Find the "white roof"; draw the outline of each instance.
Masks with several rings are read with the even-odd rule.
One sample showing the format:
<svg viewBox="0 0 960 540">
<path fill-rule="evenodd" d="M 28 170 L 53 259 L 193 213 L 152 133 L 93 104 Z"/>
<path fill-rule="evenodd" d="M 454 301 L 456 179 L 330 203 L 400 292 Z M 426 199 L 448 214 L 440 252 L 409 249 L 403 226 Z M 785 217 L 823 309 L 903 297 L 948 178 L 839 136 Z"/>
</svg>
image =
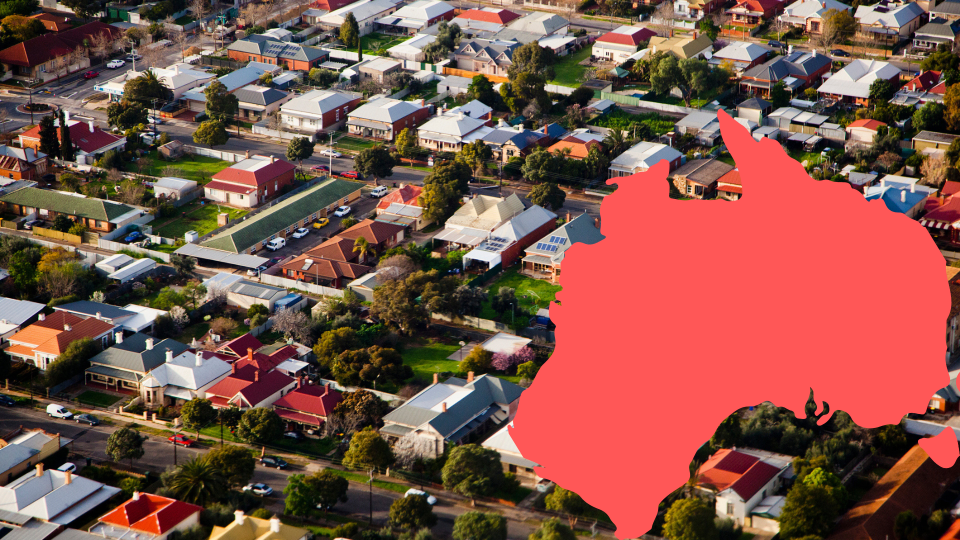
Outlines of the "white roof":
<svg viewBox="0 0 960 540">
<path fill-rule="evenodd" d="M 122 327 L 131 331 L 138 332 L 149 327 L 160 315 L 169 315 L 168 311 L 161 310 L 133 304 L 129 304 L 122 309 L 135 312 L 137 315 L 123 322 Z"/>
<path fill-rule="evenodd" d="M 461 231 L 465 229 L 474 229 L 480 231 L 491 231 L 514 216 L 524 211 L 525 207 L 523 203 L 515 193 L 507 197 L 501 198 L 484 195 L 479 195 L 471 199 L 461 206 L 445 223 L 447 229 L 455 228 Z"/>
<path fill-rule="evenodd" d="M 147 258 L 141 258 L 143 259 L 138 259 L 134 262 L 124 266 L 116 271 L 106 276 L 110 279 L 120 280 L 122 282 L 155 268 L 157 263 L 153 259 Z"/>
<path fill-rule="evenodd" d="M 344 105 L 357 98 L 357 96 L 336 91 L 324 90 L 314 90 L 299 96 L 287 102 L 280 107 L 281 111 L 285 113 L 304 113 L 316 115 L 321 115 Z"/>
<path fill-rule="evenodd" d="M 454 114 L 447 113 L 442 116 L 438 116 L 433 118 L 418 128 L 418 133 L 420 137 L 433 133 L 455 137 L 462 137 L 485 125 L 485 120 L 479 120 L 466 115 L 458 113 Z"/>
<path fill-rule="evenodd" d="M 380 98 L 371 101 L 347 114 L 350 119 L 358 119 L 392 123 L 413 114 L 421 108 L 419 105 L 413 102 L 396 100 L 391 98 Z"/>
<path fill-rule="evenodd" d="M 472 80 L 468 78 L 459 76 L 452 75 L 448 75 L 442 79 L 440 83 L 448 87 L 458 88 L 463 89 L 467 89 L 472 84 Z"/>
<path fill-rule="evenodd" d="M 553 35 L 547 36 L 538 40 L 538 43 L 541 47 L 555 49 L 559 48 L 571 42 L 576 41 L 575 37 L 571 35 L 558 35 Z"/>
<path fill-rule="evenodd" d="M 879 3 L 871 6 L 859 6 L 853 16 L 863 25 L 878 25 L 887 28 L 899 28 L 905 25 L 924 14 L 924 10 L 917 4 L 912 2 L 887 11 L 885 4 L 883 12 L 875 9 L 882 6 Z"/>
<path fill-rule="evenodd" d="M 873 60 L 864 60 L 858 59 L 851 62 L 841 70 L 834 74 L 821 85 L 818 92 L 853 97 L 868 98 L 870 86 L 873 82 L 879 79 L 888 80 L 899 76 L 900 69 L 891 63 Z"/>
<path fill-rule="evenodd" d="M 539 12 L 533 12 L 512 22 L 507 27 L 512 30 L 527 32 L 534 34 L 545 35 L 550 34 L 566 26 L 569 26 L 569 21 L 558 15 L 549 13 Z"/>
<path fill-rule="evenodd" d="M 449 12 L 454 11 L 454 7 L 442 1 L 436 0 L 418 0 L 399 9 L 392 16 L 403 18 L 419 19 L 425 22 L 440 16 Z"/>
<path fill-rule="evenodd" d="M 277 365 L 275 369 L 283 372 L 290 373 L 296 373 L 303 370 L 309 366 L 309 364 L 305 362 L 291 358 L 284 361 Z"/>
<path fill-rule="evenodd" d="M 738 117 L 733 119 L 746 128 L 751 132 L 757 128 L 758 124 L 748 119 Z"/>
<path fill-rule="evenodd" d="M 0 297 L 0 321 L 4 322 L 8 324 L 18 325 L 22 324 L 44 309 L 45 306 L 36 302 Z"/>
<path fill-rule="evenodd" d="M 425 46 L 435 41 L 436 40 L 436 36 L 428 34 L 416 34 L 413 38 L 391 48 L 387 51 L 392 54 L 396 53 L 398 54 L 407 53 L 407 54 L 420 52 Z"/>
<path fill-rule="evenodd" d="M 719 58 L 742 62 L 751 62 L 763 56 L 767 53 L 767 49 L 753 43 L 739 42 L 733 42 L 713 54 L 713 58 Z"/>
<path fill-rule="evenodd" d="M 401 62 L 387 58 L 378 58 L 362 66 L 375 71 L 387 71 L 394 68 L 398 66 L 402 66 Z"/>
<path fill-rule="evenodd" d="M 477 100 L 473 100 L 465 104 L 454 108 L 449 111 L 452 115 L 463 111 L 468 116 L 472 118 L 478 119 L 492 112 L 494 110 L 485 104 Z"/>
<path fill-rule="evenodd" d="M 154 369 L 144 379 L 142 384 L 150 388 L 160 388 L 170 386 L 195 391 L 231 373 L 231 366 L 226 362 L 216 357 L 211 351 L 200 351 L 195 353 L 187 351 L 177 356 Z M 197 355 L 200 355 L 200 366 L 197 365 Z"/>
<path fill-rule="evenodd" d="M 128 255 L 118 253 L 99 262 L 95 266 L 107 272 L 112 272 L 119 268 L 136 260 Z"/>
<path fill-rule="evenodd" d="M 63 525 L 67 525 L 87 512 L 111 498 L 122 490 L 73 474 L 69 484 L 66 483 L 66 473 L 52 470 L 45 470 L 41 476 L 36 476 L 35 471 L 31 471 L 4 487 L 0 487 L 0 510 L 24 514 L 42 520 Z"/>
<path fill-rule="evenodd" d="M 643 141 L 632 147 L 616 158 L 611 162 L 611 166 L 617 166 L 632 170 L 642 166 L 649 168 L 662 160 L 672 161 L 683 156 L 681 153 L 675 149 L 666 145 Z"/>
<path fill-rule="evenodd" d="M 834 9 L 839 11 L 844 10 L 850 10 L 851 7 L 836 0 L 798 0 L 785 8 L 784 12 L 784 16 L 788 17 L 809 18 L 811 17 L 820 18 L 827 10 Z"/>
<path fill-rule="evenodd" d="M 377 16 L 399 4 L 401 0 L 359 0 L 316 19 L 320 22 L 337 26 L 341 25 L 348 13 L 353 13 L 358 22 Z"/>
<path fill-rule="evenodd" d="M 492 232 L 491 236 L 494 237 L 506 238 L 513 241 L 518 241 L 532 233 L 545 224 L 558 219 L 558 215 L 537 205 L 532 205 L 509 221 Z"/>
<path fill-rule="evenodd" d="M 509 355 L 513 355 L 518 351 L 529 344 L 532 340 L 504 332 L 499 332 L 482 343 L 480 346 L 484 349 L 493 353 L 501 353 Z"/>
<path fill-rule="evenodd" d="M 262 35 L 273 37 L 279 41 L 285 41 L 293 35 L 290 31 L 285 29 L 279 28 L 273 28 L 263 33 Z"/>
<path fill-rule="evenodd" d="M 170 177 L 162 177 L 154 183 L 154 187 L 159 187 L 181 191 L 185 189 L 193 188 L 197 186 L 197 182 L 192 180 L 188 180 L 180 178 Z"/>
<path fill-rule="evenodd" d="M 203 285 L 209 290 L 211 285 L 221 286 L 222 287 L 227 288 L 236 283 L 243 280 L 243 275 L 221 272 L 203 281 Z"/>
<path fill-rule="evenodd" d="M 522 457 L 522 454 L 510 435 L 508 427 L 513 427 L 513 422 L 508 423 L 510 424 L 505 425 L 494 434 L 481 444 L 483 447 L 495 450 L 499 453 L 504 454 L 504 453 Z"/>
</svg>

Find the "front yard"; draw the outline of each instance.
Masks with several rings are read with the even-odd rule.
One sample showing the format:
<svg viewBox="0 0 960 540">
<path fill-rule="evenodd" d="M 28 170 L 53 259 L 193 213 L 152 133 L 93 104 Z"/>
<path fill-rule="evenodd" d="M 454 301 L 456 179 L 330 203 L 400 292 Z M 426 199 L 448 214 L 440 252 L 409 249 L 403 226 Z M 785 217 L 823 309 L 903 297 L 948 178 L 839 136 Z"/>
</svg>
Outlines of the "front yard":
<svg viewBox="0 0 960 540">
<path fill-rule="evenodd" d="M 344 136 L 335 140 L 335 149 L 346 151 L 359 151 L 376 146 L 376 145 L 386 141 L 375 141 L 349 136 Z"/>
<path fill-rule="evenodd" d="M 591 57 L 592 47 L 585 47 L 581 50 L 559 58 L 553 67 L 555 72 L 555 78 L 549 82 L 555 84 L 575 88 L 579 87 L 582 82 L 580 78 L 584 72 L 591 68 L 580 65 L 579 62 Z"/>
<path fill-rule="evenodd" d="M 547 281 L 534 279 L 519 274 L 516 268 L 511 268 L 504 272 L 488 287 L 488 299 L 484 302 L 480 318 L 496 320 L 499 315 L 491 306 L 491 299 L 501 287 L 510 287 L 515 289 L 515 294 L 519 304 L 517 318 L 535 315 L 538 309 L 548 307 L 550 303 L 556 300 L 556 294 L 563 288 Z"/>
<path fill-rule="evenodd" d="M 173 239 L 182 238 L 187 231 L 194 230 L 201 236 L 205 235 L 218 227 L 217 220 L 218 213 L 225 212 L 229 214 L 230 219 L 235 219 L 246 215 L 249 211 L 212 204 L 201 204 L 197 199 L 177 209 L 186 214 L 185 217 L 179 216 L 172 218 L 159 218 L 160 222 L 167 221 L 164 225 L 154 228 L 154 234 Z"/>
<path fill-rule="evenodd" d="M 85 391 L 76 398 L 79 403 L 96 406 L 97 407 L 106 408 L 111 406 L 119 400 L 120 396 L 111 395 L 93 391 Z"/>
</svg>

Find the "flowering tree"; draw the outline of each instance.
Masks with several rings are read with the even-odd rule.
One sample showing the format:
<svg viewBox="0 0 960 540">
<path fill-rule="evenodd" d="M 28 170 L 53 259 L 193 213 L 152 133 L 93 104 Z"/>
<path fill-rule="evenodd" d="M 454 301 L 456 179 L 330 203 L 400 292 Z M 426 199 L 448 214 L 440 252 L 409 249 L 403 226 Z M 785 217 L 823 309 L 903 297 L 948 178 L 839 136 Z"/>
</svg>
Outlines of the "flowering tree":
<svg viewBox="0 0 960 540">
<path fill-rule="evenodd" d="M 170 308 L 170 316 L 176 326 L 178 331 L 182 331 L 189 323 L 189 317 L 185 308 L 178 305 Z"/>
<path fill-rule="evenodd" d="M 535 360 L 536 356 L 535 352 L 529 347 L 525 346 L 517 351 L 513 356 L 514 361 L 514 365 L 517 365 L 533 361 Z"/>
<path fill-rule="evenodd" d="M 516 365 L 513 360 L 513 356 L 503 353 L 495 353 L 493 357 L 491 364 L 493 367 L 499 371 L 506 371 L 515 365 Z"/>
</svg>

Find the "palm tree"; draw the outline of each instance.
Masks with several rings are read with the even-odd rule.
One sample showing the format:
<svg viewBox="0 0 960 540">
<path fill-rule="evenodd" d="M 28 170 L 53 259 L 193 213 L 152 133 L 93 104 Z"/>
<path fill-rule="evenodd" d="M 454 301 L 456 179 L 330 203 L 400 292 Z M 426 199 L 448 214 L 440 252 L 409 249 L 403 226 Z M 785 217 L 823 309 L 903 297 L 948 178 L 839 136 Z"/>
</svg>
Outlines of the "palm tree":
<svg viewBox="0 0 960 540">
<path fill-rule="evenodd" d="M 621 129 L 611 129 L 603 140 L 603 143 L 611 158 L 618 156 L 627 149 L 627 142 Z"/>
<path fill-rule="evenodd" d="M 555 155 L 561 158 L 567 158 L 570 154 L 572 150 L 570 147 L 563 147 L 556 150 L 554 151 Z"/>
<path fill-rule="evenodd" d="M 358 237 L 355 241 L 353 251 L 359 254 L 359 261 L 362 265 L 366 257 L 366 256 L 375 252 L 374 246 L 369 243 L 364 237 Z"/>
<path fill-rule="evenodd" d="M 173 493 L 176 499 L 201 506 L 205 506 L 219 499 L 228 489 L 227 483 L 219 469 L 203 457 L 190 460 L 177 468 L 170 479 L 168 487 Z"/>
</svg>

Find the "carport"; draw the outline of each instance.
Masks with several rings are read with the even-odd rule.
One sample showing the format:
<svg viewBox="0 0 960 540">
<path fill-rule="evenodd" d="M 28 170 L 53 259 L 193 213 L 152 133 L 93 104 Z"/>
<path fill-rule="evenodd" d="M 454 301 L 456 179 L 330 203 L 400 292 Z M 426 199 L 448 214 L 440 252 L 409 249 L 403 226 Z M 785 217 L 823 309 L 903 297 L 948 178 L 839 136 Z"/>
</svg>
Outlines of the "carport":
<svg viewBox="0 0 960 540">
<path fill-rule="evenodd" d="M 216 249 L 208 248 L 193 244 L 186 244 L 175 251 L 177 255 L 193 257 L 201 261 L 206 261 L 206 264 L 200 263 L 204 266 L 219 268 L 224 266 L 242 269 L 255 269 L 269 261 L 269 259 L 253 255 L 243 254 L 235 254 Z"/>
</svg>

